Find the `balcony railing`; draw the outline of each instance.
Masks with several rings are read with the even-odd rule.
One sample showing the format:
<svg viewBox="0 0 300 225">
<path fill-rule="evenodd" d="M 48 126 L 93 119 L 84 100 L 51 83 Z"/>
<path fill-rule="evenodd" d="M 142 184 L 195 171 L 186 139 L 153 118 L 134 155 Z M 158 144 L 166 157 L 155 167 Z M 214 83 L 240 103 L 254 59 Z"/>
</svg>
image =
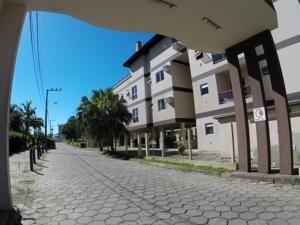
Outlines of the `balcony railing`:
<svg viewBox="0 0 300 225">
<path fill-rule="evenodd" d="M 232 90 L 226 90 L 228 91 L 221 92 L 219 95 L 219 103 L 221 104 L 225 104 L 223 103 L 229 102 L 233 100 L 233 94 Z"/>
<path fill-rule="evenodd" d="M 225 104 L 225 103 L 233 101 L 233 94 L 232 90 L 226 90 L 228 91 L 221 92 L 219 95 L 219 103 L 221 104 Z M 246 87 L 245 85 L 243 89 L 243 93 L 245 97 L 246 98 L 252 97 L 251 96 L 251 89 L 250 85 L 246 85 Z"/>
<path fill-rule="evenodd" d="M 212 54 L 213 63 L 215 64 L 224 60 L 227 58 L 225 53 L 221 54 Z"/>
</svg>

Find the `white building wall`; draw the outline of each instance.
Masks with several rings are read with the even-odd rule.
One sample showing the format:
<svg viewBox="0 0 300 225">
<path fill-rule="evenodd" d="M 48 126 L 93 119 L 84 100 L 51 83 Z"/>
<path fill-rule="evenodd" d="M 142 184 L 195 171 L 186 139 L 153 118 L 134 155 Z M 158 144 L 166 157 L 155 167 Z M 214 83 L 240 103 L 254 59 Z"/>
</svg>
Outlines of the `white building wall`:
<svg viewBox="0 0 300 225">
<path fill-rule="evenodd" d="M 152 98 L 153 110 L 153 122 L 154 124 L 160 122 L 172 119 L 176 118 L 175 117 L 175 110 L 174 106 L 170 105 L 171 104 L 166 104 L 166 109 L 159 111 L 158 108 L 158 100 L 163 99 L 170 97 L 173 97 L 174 95 L 173 91 L 170 91 L 168 92 Z"/>
<path fill-rule="evenodd" d="M 172 77 L 173 85 L 178 87 L 191 88 L 192 88 L 192 84 L 190 68 L 188 65 L 181 64 L 176 62 L 171 62 L 171 68 L 173 76 Z"/>
<path fill-rule="evenodd" d="M 173 92 L 174 98 L 174 105 L 176 114 L 175 117 L 178 118 L 189 118 L 194 119 L 195 117 L 195 111 L 193 97 L 193 93 L 185 92 L 181 92 L 175 91 Z"/>
</svg>

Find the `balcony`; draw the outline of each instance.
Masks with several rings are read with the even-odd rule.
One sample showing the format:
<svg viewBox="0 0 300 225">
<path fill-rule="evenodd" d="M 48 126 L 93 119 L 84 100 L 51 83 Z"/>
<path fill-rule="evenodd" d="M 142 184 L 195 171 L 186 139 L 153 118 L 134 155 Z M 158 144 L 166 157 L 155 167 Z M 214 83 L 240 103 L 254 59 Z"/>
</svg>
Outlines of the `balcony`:
<svg viewBox="0 0 300 225">
<path fill-rule="evenodd" d="M 232 90 L 229 90 L 219 93 L 219 104 L 224 104 L 228 102 L 232 102 L 233 100 L 233 94 Z M 243 93 L 246 99 L 247 98 L 251 97 L 251 89 L 250 85 L 247 85 L 243 87 Z"/>
</svg>

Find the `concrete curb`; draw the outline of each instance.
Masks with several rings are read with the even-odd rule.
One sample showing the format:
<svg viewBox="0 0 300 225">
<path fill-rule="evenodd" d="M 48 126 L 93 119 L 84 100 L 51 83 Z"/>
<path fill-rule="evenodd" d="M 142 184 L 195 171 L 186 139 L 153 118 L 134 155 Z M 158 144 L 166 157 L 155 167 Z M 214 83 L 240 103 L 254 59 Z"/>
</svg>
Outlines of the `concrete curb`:
<svg viewBox="0 0 300 225">
<path fill-rule="evenodd" d="M 252 173 L 238 172 L 234 172 L 230 174 L 228 174 L 230 178 L 239 178 L 243 179 L 254 180 L 260 182 L 264 182 L 276 184 L 285 184 L 296 185 L 300 185 L 300 176 L 296 175 L 290 175 L 270 174 Z"/>
<path fill-rule="evenodd" d="M 218 172 L 209 171 L 196 169 L 192 169 L 179 166 L 173 165 L 169 165 L 152 162 L 149 162 L 137 159 L 131 159 L 130 161 L 138 162 L 139 163 L 146 164 L 150 165 L 167 169 L 171 169 L 179 171 L 188 173 L 192 172 L 197 173 L 208 175 L 219 176 L 223 176 L 223 174 Z"/>
</svg>

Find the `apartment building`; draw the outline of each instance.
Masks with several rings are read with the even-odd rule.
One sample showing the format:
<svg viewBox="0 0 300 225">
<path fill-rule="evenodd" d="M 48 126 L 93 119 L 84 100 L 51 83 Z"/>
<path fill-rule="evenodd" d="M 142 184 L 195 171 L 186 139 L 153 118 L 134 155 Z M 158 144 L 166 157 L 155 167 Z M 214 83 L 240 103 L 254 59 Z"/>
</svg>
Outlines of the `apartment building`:
<svg viewBox="0 0 300 225">
<path fill-rule="evenodd" d="M 115 93 L 126 100 L 128 105 L 128 110 L 131 112 L 133 117 L 127 129 L 131 132 L 130 139 L 130 146 L 132 147 L 144 145 L 148 147 L 150 142 L 154 148 L 159 148 L 163 150 L 167 147 L 176 147 L 177 143 L 181 141 L 186 145 L 186 135 L 185 128 L 195 127 L 195 112 L 194 107 L 192 83 L 187 51 L 186 47 L 175 39 L 159 35 L 155 35 L 150 41 L 143 46 L 138 42 L 136 46 L 136 52 L 123 64 L 130 69 L 130 75 L 127 76 L 113 87 Z M 193 136 L 195 147 L 196 137 L 195 132 Z"/>
<path fill-rule="evenodd" d="M 188 50 L 193 85 L 198 139 L 198 149 L 219 152 L 221 157 L 228 158 L 236 158 L 238 154 L 237 147 L 237 136 L 232 88 L 230 78 L 227 60 L 225 54 L 208 54 L 192 50 Z M 284 0 L 273 1 L 278 15 L 279 28 L 271 32 L 272 33 L 277 49 L 285 81 L 289 104 L 293 137 L 294 160 L 299 162 L 300 134 L 300 120 L 299 113 L 300 107 L 299 103 L 300 97 L 299 74 L 300 68 L 299 60 L 300 40 L 300 6 L 298 0 L 285 1 Z M 279 151 L 277 123 L 274 111 L 274 98 L 267 64 L 265 60 L 259 63 L 264 86 L 264 92 L 267 102 L 269 120 L 272 164 L 276 166 L 279 160 Z M 251 87 L 249 85 L 249 77 L 244 56 L 241 54 L 239 58 L 243 77 L 242 82 L 244 86 L 244 94 L 246 99 L 249 121 L 251 152 L 252 163 L 257 165 L 257 140 L 256 127 L 253 117 L 253 112 Z M 260 49 L 256 49 L 258 54 Z"/>
<path fill-rule="evenodd" d="M 115 93 L 119 94 L 120 98 L 125 98 L 128 103 L 128 109 L 132 112 L 133 118 L 128 128 L 131 132 L 131 147 L 141 144 L 148 146 L 151 139 L 161 149 L 165 149 L 165 140 L 168 134 L 175 132 L 176 142 L 181 141 L 186 145 L 186 128 L 193 127 L 194 147 L 201 151 L 208 151 L 214 153 L 218 153 L 220 157 L 234 160 L 238 158 L 237 141 L 237 134 L 232 87 L 226 54 L 211 54 L 184 48 L 183 44 L 172 38 L 156 35 L 143 46 L 138 42 L 136 52 L 123 64 L 130 69 L 130 74 L 114 86 Z M 294 160 L 300 162 L 300 94 L 299 77 L 300 65 L 299 61 L 300 43 L 300 6 L 298 0 L 283 1 L 283 0 L 273 1 L 278 15 L 279 28 L 272 32 L 277 49 L 287 90 L 293 136 Z M 279 155 L 278 130 L 274 107 L 274 99 L 267 61 L 263 60 L 259 62 L 263 83 L 269 121 L 269 134 L 270 138 L 272 162 L 274 166 L 278 165 Z M 245 58 L 242 53 L 239 57 L 242 74 L 243 91 L 247 107 L 249 122 L 252 165 L 256 166 L 258 152 L 256 126 L 253 116 L 253 101 L 249 77 Z M 261 46 L 257 46 L 256 52 L 259 56 L 262 51 Z"/>
</svg>

